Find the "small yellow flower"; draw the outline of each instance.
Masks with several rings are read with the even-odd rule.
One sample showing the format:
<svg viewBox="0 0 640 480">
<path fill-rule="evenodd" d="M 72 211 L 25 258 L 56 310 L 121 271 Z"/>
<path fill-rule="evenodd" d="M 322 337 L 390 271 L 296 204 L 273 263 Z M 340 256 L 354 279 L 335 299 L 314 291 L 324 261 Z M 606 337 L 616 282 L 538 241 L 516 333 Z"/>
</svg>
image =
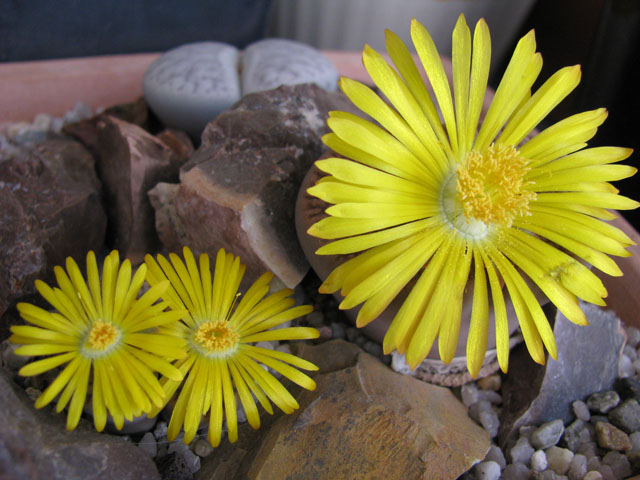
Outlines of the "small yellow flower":
<svg viewBox="0 0 640 480">
<path fill-rule="evenodd" d="M 328 124 L 332 131 L 322 140 L 343 157 L 316 161 L 317 168 L 328 174 L 307 191 L 332 205 L 325 211 L 329 216 L 313 225 L 308 234 L 333 241 L 316 251 L 321 255 L 358 254 L 335 269 L 321 286 L 321 293 L 341 292 L 344 298 L 339 308 L 348 309 L 362 304 L 356 323 L 362 327 L 379 316 L 412 278 L 416 281 L 385 335 L 384 352 L 403 352 L 413 369 L 423 361 L 437 337 L 441 360 L 451 362 L 458 342 L 463 296 L 467 283 L 473 284 L 473 305 L 467 349 L 468 369 L 474 377 L 479 371 L 487 348 L 490 296 L 495 314 L 498 359 L 502 370 L 507 371 L 509 334 L 502 285 L 507 285 L 530 356 L 539 364 L 545 361 L 544 346 L 555 359 L 556 347 L 552 329 L 524 277 L 530 278 L 573 323 L 587 324 L 577 298 L 603 306 L 606 291 L 601 281 L 579 259 L 613 276 L 622 274 L 609 255 L 626 256 L 632 241 L 619 230 L 601 221 L 616 218 L 608 209 L 633 209 L 639 203 L 621 196 L 609 182 L 632 176 L 637 169 L 623 165 L 611 165 L 628 157 L 632 150 L 614 147 L 584 148 L 608 114 L 602 109 L 580 113 L 553 124 L 531 138 L 527 138 L 552 109 L 580 83 L 579 66 L 563 68 L 550 77 L 533 95 L 530 91 L 543 65 L 532 30 L 519 41 L 483 121 L 479 124 L 488 79 L 491 47 L 488 26 L 480 19 L 472 36 L 462 15 L 453 32 L 452 91 L 437 50 L 427 30 L 415 19 L 411 26 L 412 40 L 436 97 L 429 92 L 405 44 L 392 32 L 386 31 L 387 50 L 395 69 L 370 47 L 364 46 L 363 64 L 389 104 L 364 84 L 342 77 L 340 87 L 350 100 L 378 123 L 374 123 L 345 112 L 331 112 Z"/>
<path fill-rule="evenodd" d="M 37 409 L 47 405 L 61 392 L 56 408 L 59 413 L 69 404 L 67 430 L 73 430 L 78 424 L 85 401 L 90 380 L 92 379 L 92 401 L 95 427 L 99 432 L 104 429 L 108 413 L 113 417 L 116 427 L 121 430 L 125 418 L 129 420 L 165 403 L 164 392 L 154 373 L 159 372 L 179 382 L 183 375 L 168 360 L 183 358 L 185 342 L 177 337 L 155 333 L 152 329 L 175 322 L 184 315 L 185 311 L 164 312 L 168 304 L 156 301 L 170 284 L 164 281 L 137 298 L 145 279 L 146 267 L 142 265 L 132 278 L 131 264 L 127 259 L 120 265 L 118 253 L 114 251 L 105 258 L 101 283 L 94 252 L 87 254 L 88 285 L 74 260 L 67 257 L 66 270 L 58 266 L 54 269 L 58 287 L 53 289 L 40 280 L 36 281 L 36 289 L 57 311 L 51 312 L 27 303 L 19 303 L 17 307 L 23 319 L 33 325 L 12 326 L 11 342 L 24 345 L 16 349 L 15 354 L 29 356 L 52 355 L 28 364 L 20 369 L 19 374 L 26 376 L 37 375 L 62 365 L 67 365 L 34 403 Z"/>
<path fill-rule="evenodd" d="M 261 425 L 255 398 L 267 412 L 273 413 L 270 400 L 287 414 L 298 408 L 296 400 L 274 376 L 263 368 L 261 364 L 269 367 L 306 389 L 315 390 L 315 382 L 297 369 L 317 370 L 316 365 L 290 354 L 254 346 L 253 342 L 308 339 L 319 337 L 316 329 L 303 327 L 272 328 L 311 312 L 313 307 L 307 305 L 293 307 L 292 290 L 283 289 L 266 297 L 273 274 L 263 274 L 249 289 L 234 309 L 245 267 L 236 256 L 219 249 L 212 280 L 208 254 L 199 256 L 199 268 L 191 251 L 185 247 L 183 251 L 184 262 L 175 254 L 170 254 L 170 261 L 159 254 L 156 261 L 149 254 L 144 258 L 148 267 L 147 281 L 152 285 L 158 285 L 169 279 L 171 285 L 162 297 L 177 311 L 186 308 L 189 314 L 181 321 L 165 329 L 188 343 L 188 355 L 174 364 L 186 376 L 172 414 L 168 429 L 168 440 L 175 440 L 184 424 L 184 442 L 189 444 L 197 432 L 202 416 L 209 412 L 209 440 L 212 446 L 218 446 L 221 439 L 223 419 L 225 414 L 229 440 L 234 443 L 237 439 L 236 391 L 251 426 L 256 430 Z M 161 381 L 168 399 L 172 397 L 183 382 L 164 377 Z"/>
</svg>

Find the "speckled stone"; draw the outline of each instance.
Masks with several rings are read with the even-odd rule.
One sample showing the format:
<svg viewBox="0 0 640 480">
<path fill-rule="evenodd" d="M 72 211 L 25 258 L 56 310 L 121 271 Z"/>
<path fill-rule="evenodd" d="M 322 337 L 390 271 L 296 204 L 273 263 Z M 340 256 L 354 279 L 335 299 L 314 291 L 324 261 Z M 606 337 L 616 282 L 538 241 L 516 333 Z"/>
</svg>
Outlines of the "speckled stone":
<svg viewBox="0 0 640 480">
<path fill-rule="evenodd" d="M 596 392 L 588 397 L 586 403 L 590 410 L 597 413 L 605 414 L 618 405 L 620 401 L 620 397 L 616 391 L 611 390 L 611 391 Z"/>
<path fill-rule="evenodd" d="M 631 444 L 628 435 L 613 425 L 599 421 L 595 426 L 598 445 L 609 450 L 623 451 L 630 450 Z"/>
<path fill-rule="evenodd" d="M 628 399 L 621 404 L 610 411 L 608 415 L 610 422 L 627 433 L 631 433 L 640 430 L 640 404 L 634 399 Z"/>
</svg>

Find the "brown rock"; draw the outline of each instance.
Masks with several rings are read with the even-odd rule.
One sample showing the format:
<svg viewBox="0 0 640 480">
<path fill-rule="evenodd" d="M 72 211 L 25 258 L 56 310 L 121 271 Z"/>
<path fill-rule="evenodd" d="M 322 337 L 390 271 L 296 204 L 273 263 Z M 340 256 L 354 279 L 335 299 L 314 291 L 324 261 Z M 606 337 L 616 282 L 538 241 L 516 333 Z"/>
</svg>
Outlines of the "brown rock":
<svg viewBox="0 0 640 480">
<path fill-rule="evenodd" d="M 183 131 L 171 129 L 168 129 L 161 132 L 157 135 L 157 138 L 170 148 L 177 156 L 181 161 L 186 162 L 193 154 L 195 150 L 192 142 L 189 136 Z"/>
<path fill-rule="evenodd" d="M 64 264 L 66 256 L 72 256 L 81 263 L 84 256 L 88 250 L 100 250 L 103 245 L 106 223 L 106 217 L 101 202 L 100 185 L 95 174 L 93 157 L 81 144 L 68 138 L 51 138 L 35 144 L 18 146 L 6 143 L 0 149 L 0 317 L 16 299 L 35 292 L 33 282 L 37 277 L 48 281 L 53 273 L 53 266 Z"/>
<path fill-rule="evenodd" d="M 97 153 L 98 171 L 104 183 L 110 221 L 113 227 L 115 238 L 113 239 L 114 247 L 133 262 L 138 263 L 142 261 L 146 253 L 154 253 L 159 246 L 155 228 L 153 212 L 147 193 L 152 188 L 158 183 L 177 180 L 178 170 L 184 160 L 177 156 L 171 148 L 138 126 L 125 122 L 114 117 L 104 116 L 97 122 Z"/>
<path fill-rule="evenodd" d="M 218 116 L 203 132 L 201 146 L 182 169 L 180 187 L 173 192 L 165 186 L 162 194 L 155 192 L 154 206 L 158 217 L 165 219 L 156 227 L 163 244 L 168 250 L 179 251 L 184 243 L 197 251 L 215 254 L 221 246 L 240 256 L 247 267 L 247 279 L 253 278 L 267 270 L 272 271 L 288 288 L 297 285 L 309 268 L 296 237 L 294 223 L 294 203 L 303 176 L 324 149 L 321 137 L 327 130 L 325 120 L 330 109 L 348 110 L 351 106 L 343 95 L 327 92 L 313 85 L 300 85 L 247 95 L 232 109 Z"/>
<path fill-rule="evenodd" d="M 627 451 L 631 449 L 631 443 L 627 434 L 610 423 L 604 422 L 597 422 L 595 427 L 597 442 L 600 447 L 610 450 L 623 451 Z"/>
<path fill-rule="evenodd" d="M 84 419 L 74 432 L 65 431 L 65 415 L 55 414 L 52 407 L 46 407 L 42 410 L 35 410 L 31 401 L 23 391 L 7 377 L 0 368 L 0 425 L 0 478 L 8 479 L 55 480 L 95 480 L 99 479 L 138 480 L 155 480 L 160 478 L 154 463 L 142 450 L 118 437 L 96 433 Z"/>
<path fill-rule="evenodd" d="M 304 391 L 297 396 L 301 408 L 294 413 L 277 418 L 252 445 L 243 444 L 238 448 L 215 454 L 205 460 L 197 478 L 211 480 L 224 478 L 235 479 L 370 479 L 455 479 L 484 457 L 490 445 L 488 434 L 468 417 L 465 408 L 448 389 L 428 384 L 393 372 L 378 360 L 361 351 L 353 358 L 355 347 L 337 339 L 317 347 L 303 346 L 300 353 L 313 362 L 324 363 L 323 368 L 330 369 L 315 376 L 317 388 L 314 392 Z M 234 459 L 235 473 L 230 474 L 234 469 L 221 468 Z M 352 364 L 344 368 L 333 368 Z"/>
</svg>

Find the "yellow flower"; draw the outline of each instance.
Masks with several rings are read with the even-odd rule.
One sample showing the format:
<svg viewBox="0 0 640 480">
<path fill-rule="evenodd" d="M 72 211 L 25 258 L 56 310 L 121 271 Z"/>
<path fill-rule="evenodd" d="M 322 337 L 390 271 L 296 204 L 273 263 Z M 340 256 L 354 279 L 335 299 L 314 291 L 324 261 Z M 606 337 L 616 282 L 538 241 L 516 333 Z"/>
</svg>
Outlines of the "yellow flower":
<svg viewBox="0 0 640 480">
<path fill-rule="evenodd" d="M 218 446 L 221 438 L 223 418 L 225 413 L 229 441 L 237 441 L 237 419 L 234 386 L 250 425 L 255 429 L 259 428 L 260 420 L 254 396 L 268 413 L 273 413 L 270 400 L 287 414 L 298 408 L 296 400 L 275 377 L 259 364 L 264 364 L 306 389 L 315 390 L 315 381 L 293 367 L 317 371 L 316 366 L 293 355 L 250 345 L 255 342 L 318 338 L 317 329 L 302 327 L 272 328 L 311 312 L 313 307 L 307 305 L 294 307 L 294 299 L 286 298 L 294 292 L 288 289 L 283 289 L 266 297 L 273 274 L 263 274 L 249 289 L 234 309 L 245 267 L 236 256 L 219 249 L 212 280 L 208 255 L 202 254 L 199 258 L 199 268 L 191 251 L 185 247 L 183 251 L 184 262 L 175 254 L 170 255 L 170 262 L 160 254 L 156 261 L 149 254 L 144 258 L 148 267 L 147 281 L 152 285 L 160 284 L 168 278 L 172 284 L 163 296 L 172 307 L 179 310 L 186 308 L 190 313 L 170 328 L 175 335 L 185 339 L 188 345 L 188 355 L 174 364 L 184 374 L 185 380 L 176 402 L 168 428 L 168 440 L 175 439 L 184 425 L 184 442 L 189 444 L 197 432 L 202 416 L 209 412 L 209 440 L 212 446 Z M 170 378 L 162 378 L 162 384 L 169 400 L 183 382 Z"/>
<path fill-rule="evenodd" d="M 48 404 L 61 392 L 56 408 L 59 413 L 69 404 L 67 429 L 72 430 L 77 426 L 86 398 L 90 377 L 92 377 L 92 401 L 95 427 L 99 432 L 104 429 L 108 413 L 113 417 L 116 427 L 121 430 L 125 418 L 129 420 L 165 403 L 164 392 L 154 373 L 159 372 L 179 381 L 183 375 L 168 361 L 185 356 L 183 339 L 152 332 L 152 328 L 175 322 L 187 312 L 181 311 L 164 312 L 168 304 L 161 302 L 155 304 L 170 282 L 160 283 L 137 299 L 138 293 L 145 280 L 146 266 L 141 266 L 132 278 L 131 264 L 127 259 L 120 265 L 118 253 L 114 250 L 105 258 L 101 283 L 94 252 L 89 252 L 87 256 L 88 286 L 74 259 L 67 258 L 66 271 L 58 265 L 54 270 L 58 287 L 53 289 L 40 280 L 36 281 L 36 289 L 57 311 L 51 312 L 27 303 L 19 303 L 17 307 L 23 319 L 34 325 L 12 326 L 11 342 L 24 345 L 16 349 L 15 354 L 29 356 L 52 355 L 21 367 L 19 374 L 26 376 L 37 375 L 62 365 L 67 364 L 35 402 L 36 409 Z"/>
<path fill-rule="evenodd" d="M 623 196 L 608 182 L 632 176 L 635 168 L 611 164 L 627 158 L 632 150 L 614 147 L 584 148 L 608 114 L 602 109 L 577 114 L 553 124 L 532 138 L 527 138 L 552 109 L 578 85 L 581 76 L 578 65 L 556 71 L 532 96 L 530 91 L 543 65 L 532 30 L 519 41 L 483 121 L 479 124 L 487 83 L 490 59 L 490 39 L 487 24 L 481 19 L 472 35 L 461 15 L 453 32 L 453 95 L 439 54 L 426 29 L 414 19 L 410 28 L 413 42 L 436 97 L 434 101 L 405 45 L 394 33 L 386 31 L 387 50 L 396 70 L 367 45 L 362 60 L 371 78 L 392 106 L 361 83 L 342 77 L 340 87 L 358 108 L 375 120 L 376 124 L 345 112 L 331 112 L 324 142 L 343 157 L 316 161 L 317 168 L 328 174 L 307 192 L 333 205 L 325 211 L 329 216 L 313 225 L 307 233 L 333 241 L 316 252 L 325 255 L 361 253 L 336 268 L 321 286 L 322 293 L 342 292 L 342 310 L 363 304 L 356 321 L 360 327 L 378 317 L 411 279 L 417 280 L 385 334 L 384 352 L 403 351 L 413 369 L 424 360 L 437 337 L 440 356 L 447 364 L 454 356 L 459 334 L 463 296 L 467 283 L 473 284 L 473 305 L 467 349 L 469 371 L 476 376 L 481 366 L 487 346 L 490 292 L 495 314 L 497 352 L 502 370 L 508 370 L 508 329 L 502 285 L 507 285 L 530 356 L 539 364 L 545 361 L 544 346 L 555 359 L 556 347 L 551 327 L 524 278 L 528 276 L 573 323 L 587 324 L 577 298 L 603 306 L 606 291 L 601 282 L 579 259 L 613 276 L 622 274 L 609 255 L 629 256 L 626 247 L 634 243 L 619 230 L 601 221 L 616 217 L 606 209 L 633 209 L 639 204 Z"/>
</svg>

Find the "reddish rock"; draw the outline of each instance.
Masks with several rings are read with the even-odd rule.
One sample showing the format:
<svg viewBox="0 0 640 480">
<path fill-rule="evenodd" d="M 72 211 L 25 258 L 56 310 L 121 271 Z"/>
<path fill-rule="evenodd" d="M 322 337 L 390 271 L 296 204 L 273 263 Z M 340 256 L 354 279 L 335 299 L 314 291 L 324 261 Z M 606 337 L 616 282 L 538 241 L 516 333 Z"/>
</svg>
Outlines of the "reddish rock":
<svg viewBox="0 0 640 480">
<path fill-rule="evenodd" d="M 281 416 L 265 428 L 261 437 L 251 436 L 252 443 L 243 442 L 236 447 L 228 447 L 204 460 L 197 478 L 210 480 L 227 479 L 352 479 L 455 479 L 484 457 L 490 445 L 488 434 L 468 417 L 466 409 L 448 389 L 432 385 L 395 373 L 379 361 L 351 344 L 338 340 L 314 347 L 304 344 L 297 354 L 322 366 L 321 373 L 314 376 L 318 386 L 314 392 L 302 391 L 297 398 L 301 408 L 290 415 Z M 233 463 L 234 469 L 224 468 Z"/>
<path fill-rule="evenodd" d="M 294 222 L 294 203 L 301 181 L 311 165 L 325 149 L 320 137 L 327 132 L 326 119 L 330 110 L 351 110 L 350 102 L 341 94 L 329 93 L 314 85 L 283 87 L 246 96 L 233 109 L 218 116 L 203 132 L 201 146 L 181 170 L 181 182 L 178 189 L 159 187 L 151 193 L 159 222 L 157 228 L 161 241 L 168 250 L 179 251 L 184 243 L 197 251 L 215 254 L 221 246 L 240 256 L 247 267 L 247 278 L 254 278 L 269 269 L 289 287 L 297 285 L 309 267 L 296 238 Z"/>
<path fill-rule="evenodd" d="M 140 263 L 146 253 L 154 253 L 159 246 L 155 228 L 153 209 L 146 193 L 158 183 L 177 180 L 179 167 L 185 162 L 170 147 L 138 126 L 109 116 L 104 116 L 97 121 L 97 141 L 96 145 L 98 170 L 104 185 L 112 231 L 114 247 L 134 263 Z"/>
<path fill-rule="evenodd" d="M 81 144 L 68 138 L 51 138 L 35 144 L 25 145 L 2 144 L 0 151 L 0 317 L 18 298 L 35 293 L 33 282 L 38 278 L 45 280 L 51 279 L 54 266 L 64 264 L 66 256 L 72 256 L 81 262 L 88 250 L 100 250 L 103 245 L 106 226 L 106 216 L 101 202 L 100 185 L 95 174 L 93 157 Z"/>
</svg>

